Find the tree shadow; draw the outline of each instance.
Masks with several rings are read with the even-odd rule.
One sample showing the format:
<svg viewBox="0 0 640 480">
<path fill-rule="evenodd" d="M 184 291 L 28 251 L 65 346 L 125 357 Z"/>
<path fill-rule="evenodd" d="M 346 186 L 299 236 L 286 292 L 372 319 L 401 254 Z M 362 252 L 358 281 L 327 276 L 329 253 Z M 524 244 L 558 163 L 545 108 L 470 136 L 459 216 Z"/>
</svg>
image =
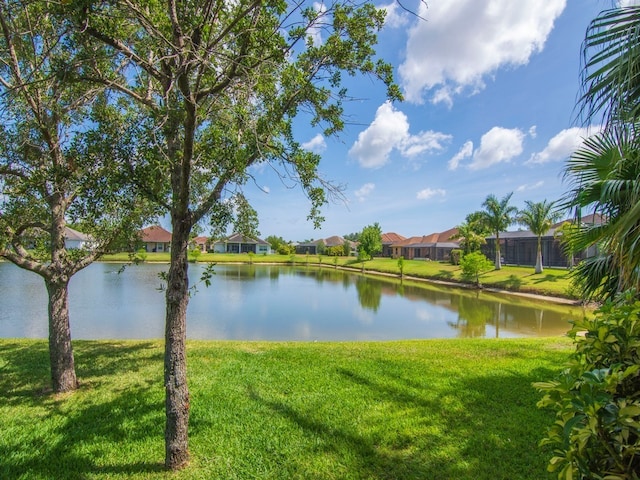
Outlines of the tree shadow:
<svg viewBox="0 0 640 480">
<path fill-rule="evenodd" d="M 0 388 L 0 402 L 15 407 L 16 412 L 31 411 L 37 416 L 32 424 L 25 424 L 25 417 L 19 418 L 4 425 L 5 433 L 28 430 L 29 443 L 22 441 L 23 435 L 7 435 L 0 445 L 0 478 L 52 478 L 81 479 L 108 474 L 131 475 L 144 475 L 164 470 L 164 463 L 151 461 L 146 458 L 164 459 L 163 440 L 164 419 L 162 378 L 146 380 L 140 384 L 123 383 L 122 388 L 107 398 L 99 398 L 91 392 L 94 383 L 110 382 L 118 389 L 118 382 L 106 377 L 126 377 L 128 372 L 136 371 L 141 367 L 131 358 L 141 359 L 140 350 L 149 350 L 149 355 L 155 359 L 158 355 L 157 348 L 152 350 L 151 343 L 113 343 L 83 342 L 76 352 L 76 363 L 80 380 L 90 378 L 89 382 L 81 383 L 79 390 L 69 394 L 54 395 L 44 386 L 49 384 L 49 361 L 47 344 L 43 341 L 31 343 L 0 343 L 0 353 L 5 362 L 1 365 Z M 127 445 L 141 445 L 142 450 L 154 449 L 153 455 L 141 457 L 142 453 L 114 454 L 121 448 L 125 439 Z M 107 446 L 111 453 L 95 450 Z"/>
<path fill-rule="evenodd" d="M 353 412 L 354 418 L 362 416 L 373 423 L 365 428 L 358 428 L 358 422 L 347 419 L 337 420 L 321 415 L 316 415 L 314 411 L 262 393 L 253 385 L 246 387 L 252 400 L 270 412 L 295 424 L 323 447 L 321 455 L 342 459 L 340 465 L 355 479 L 381 478 L 403 480 L 418 478 L 441 479 L 492 479 L 528 480 L 532 478 L 547 478 L 545 463 L 540 464 L 537 443 L 544 435 L 544 431 L 535 432 L 522 438 L 523 425 L 540 425 L 541 419 L 551 425 L 553 416 L 537 409 L 538 394 L 530 384 L 535 381 L 552 377 L 556 372 L 541 368 L 524 375 L 505 373 L 461 379 L 451 379 L 450 388 L 430 390 L 428 384 L 406 378 L 399 378 L 392 362 L 387 362 L 374 372 L 345 368 L 336 368 L 336 374 L 354 385 L 354 394 L 361 395 L 364 403 L 380 413 L 373 422 L 366 408 Z M 291 468 L 304 477 L 305 463 Z M 404 430 L 404 423 L 411 425 Z"/>
<path fill-rule="evenodd" d="M 530 275 L 530 277 L 534 276 L 538 277 L 533 280 L 534 284 L 551 282 L 553 283 L 558 282 L 558 277 L 554 275 L 550 274 L 542 275 L 544 274 L 534 274 Z"/>
<path fill-rule="evenodd" d="M 452 271 L 446 270 L 439 270 L 437 277 L 439 278 L 446 279 L 450 279 L 454 278 L 454 275 Z"/>
</svg>

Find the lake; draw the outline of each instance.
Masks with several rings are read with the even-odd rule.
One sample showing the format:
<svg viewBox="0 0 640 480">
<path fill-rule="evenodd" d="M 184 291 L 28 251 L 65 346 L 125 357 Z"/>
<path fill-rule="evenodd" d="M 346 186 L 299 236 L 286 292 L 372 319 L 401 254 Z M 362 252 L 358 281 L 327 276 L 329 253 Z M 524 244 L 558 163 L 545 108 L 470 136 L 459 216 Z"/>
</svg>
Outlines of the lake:
<svg viewBox="0 0 640 480">
<path fill-rule="evenodd" d="M 187 334 L 190 339 L 227 339 L 238 340 L 319 341 L 384 340 L 430 338 L 555 336 L 564 334 L 570 327 L 569 320 L 583 317 L 583 309 L 508 295 L 428 284 L 418 286 L 392 278 L 372 276 L 313 266 L 216 265 L 211 287 L 196 285 L 188 309 Z M 167 264 L 147 264 L 128 267 L 120 274 L 121 264 L 96 263 L 74 276 L 70 284 L 70 309 L 72 337 L 76 339 L 150 339 L 164 337 L 164 296 L 160 274 L 168 269 Z M 46 290 L 42 278 L 6 262 L 0 262 L 0 338 L 48 338 Z M 196 284 L 205 265 L 190 265 L 190 284 Z"/>
</svg>

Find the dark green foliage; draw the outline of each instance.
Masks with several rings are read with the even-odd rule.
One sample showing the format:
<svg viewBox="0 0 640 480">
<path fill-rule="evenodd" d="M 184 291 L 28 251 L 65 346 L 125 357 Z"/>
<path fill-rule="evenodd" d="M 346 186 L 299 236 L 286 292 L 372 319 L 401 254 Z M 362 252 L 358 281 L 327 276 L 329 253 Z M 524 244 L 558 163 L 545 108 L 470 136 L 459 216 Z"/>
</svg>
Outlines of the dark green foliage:
<svg viewBox="0 0 640 480">
<path fill-rule="evenodd" d="M 640 471 L 640 304 L 633 292 L 618 297 L 616 302 L 608 301 L 596 313 L 594 318 L 576 322 L 570 334 L 574 340 L 576 349 L 570 364 L 555 381 L 538 383 L 533 385 L 545 395 L 538 405 L 556 410 L 556 420 L 541 444 L 554 446 L 554 454 L 549 463 L 549 471 L 558 472 L 558 478 L 621 479 L 639 479 Z"/>
</svg>

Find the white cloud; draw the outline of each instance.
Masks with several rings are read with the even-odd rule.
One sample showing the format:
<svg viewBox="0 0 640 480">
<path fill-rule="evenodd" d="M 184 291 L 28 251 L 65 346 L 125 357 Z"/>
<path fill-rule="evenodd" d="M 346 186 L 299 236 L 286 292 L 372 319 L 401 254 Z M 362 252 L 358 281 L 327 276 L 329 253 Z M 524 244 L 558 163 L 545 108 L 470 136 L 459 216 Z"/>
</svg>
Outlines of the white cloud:
<svg viewBox="0 0 640 480">
<path fill-rule="evenodd" d="M 319 153 L 323 152 L 326 148 L 326 144 L 325 139 L 323 135 L 318 133 L 309 141 L 302 144 L 303 149 L 311 151 L 315 153 Z"/>
<path fill-rule="evenodd" d="M 416 198 L 419 200 L 426 200 L 436 196 L 444 196 L 446 195 L 446 191 L 442 189 L 437 189 L 427 188 L 417 192 Z"/>
<path fill-rule="evenodd" d="M 500 163 L 506 163 L 523 152 L 523 140 L 525 135 L 520 129 L 507 129 L 500 127 L 494 127 L 481 137 L 480 147 L 474 151 L 472 163 L 468 166 L 473 170 L 482 169 Z"/>
<path fill-rule="evenodd" d="M 544 185 L 544 181 L 539 181 L 534 184 L 525 184 L 518 186 L 515 190 L 516 192 L 520 192 L 533 190 L 541 187 Z"/>
<path fill-rule="evenodd" d="M 364 202 L 368 196 L 372 193 L 375 188 L 375 184 L 371 183 L 367 183 L 363 185 L 357 190 L 354 193 L 356 197 L 360 202 Z"/>
<path fill-rule="evenodd" d="M 535 139 L 537 136 L 537 126 L 533 125 L 535 126 L 530 127 L 528 133 L 531 138 Z"/>
<path fill-rule="evenodd" d="M 409 133 L 410 126 L 407 117 L 403 112 L 396 110 L 390 102 L 386 102 L 378 108 L 374 121 L 366 129 L 359 134 L 358 138 L 349 151 L 350 155 L 356 158 L 361 166 L 365 168 L 380 168 L 386 164 L 393 149 L 398 150 L 401 155 L 407 158 L 411 158 L 424 153 L 429 153 L 444 149 L 444 143 L 451 139 L 450 135 L 432 131 L 421 132 L 414 136 Z"/>
<path fill-rule="evenodd" d="M 388 5 L 383 5 L 378 8 L 386 10 L 385 22 L 385 26 L 392 28 L 396 28 L 403 27 L 409 22 L 409 15 L 406 11 L 401 8 L 397 2 L 393 2 Z"/>
<path fill-rule="evenodd" d="M 473 141 L 466 141 L 456 155 L 449 160 L 448 165 L 449 170 L 455 170 L 458 168 L 459 164 L 462 160 L 467 158 L 471 156 L 473 152 Z"/>
<path fill-rule="evenodd" d="M 405 91 L 406 100 L 422 104 L 424 91 L 437 88 L 430 100 L 435 103 L 441 102 L 451 105 L 455 96 L 464 92 L 475 93 L 484 88 L 484 79 L 502 67 L 526 65 L 533 54 L 542 50 L 556 20 L 565 8 L 566 0 L 517 0 L 439 0 L 420 4 L 418 14 L 428 21 L 417 19 L 410 30 L 406 50 L 406 60 L 399 67 L 400 78 Z"/>
<path fill-rule="evenodd" d="M 550 140 L 545 148 L 540 152 L 534 153 L 526 163 L 529 164 L 543 164 L 548 162 L 564 160 L 568 157 L 583 144 L 585 138 L 594 133 L 600 130 L 600 126 L 588 128 L 575 127 L 563 130 L 557 134 Z"/>
<path fill-rule="evenodd" d="M 620 7 L 639 6 L 640 6 L 640 0 L 621 0 L 618 2 Z"/>
<path fill-rule="evenodd" d="M 265 193 L 269 194 L 270 192 L 270 187 L 267 186 L 263 186 L 262 189 Z"/>
<path fill-rule="evenodd" d="M 323 41 L 321 33 L 321 24 L 323 20 L 324 15 L 326 14 L 327 8 L 323 3 L 314 2 L 313 7 L 319 16 L 315 23 L 308 28 L 308 34 L 311 38 L 314 46 L 318 46 L 322 45 Z"/>
</svg>

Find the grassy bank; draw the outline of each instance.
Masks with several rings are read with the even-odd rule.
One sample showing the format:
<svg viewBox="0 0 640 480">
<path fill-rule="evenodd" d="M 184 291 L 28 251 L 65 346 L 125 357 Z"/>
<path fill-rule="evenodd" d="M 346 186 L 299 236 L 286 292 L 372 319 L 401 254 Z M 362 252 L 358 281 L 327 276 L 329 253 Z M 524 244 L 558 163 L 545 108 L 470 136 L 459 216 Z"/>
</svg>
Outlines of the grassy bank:
<svg viewBox="0 0 640 480">
<path fill-rule="evenodd" d="M 541 274 L 534 274 L 534 267 L 505 266 L 501 269 L 488 272 L 481 276 L 481 281 L 484 286 L 506 290 L 569 298 L 577 298 L 572 294 L 568 270 L 548 268 Z M 208 253 L 199 256 L 198 262 L 236 263 L 274 263 L 304 265 L 323 265 L 327 267 L 337 266 L 361 270 L 363 264 L 352 257 L 333 257 L 313 255 L 296 255 L 292 256 L 274 255 L 221 254 Z M 419 260 L 404 260 L 404 276 L 426 279 L 455 282 L 463 282 L 461 268 L 450 263 Z M 399 275 L 397 260 L 389 258 L 377 258 L 363 263 L 366 271 Z M 148 253 L 146 262 L 169 262 L 169 253 Z M 105 256 L 104 261 L 128 261 L 128 255 L 124 253 Z"/>
<path fill-rule="evenodd" d="M 539 397 L 530 383 L 552 378 L 562 367 L 571 348 L 569 339 L 472 340 L 440 340 L 362 343 L 188 342 L 188 355 L 191 396 L 190 448 L 193 460 L 187 469 L 175 475 L 162 471 L 164 415 L 161 342 L 74 341 L 81 390 L 72 395 L 52 396 L 43 390 L 48 384 L 48 355 L 45 341 L 0 339 L 0 478 L 48 479 L 53 478 L 88 479 L 175 479 L 511 479 L 553 478 L 545 471 L 550 452 L 536 446 L 554 417 L 534 406 Z"/>
</svg>

